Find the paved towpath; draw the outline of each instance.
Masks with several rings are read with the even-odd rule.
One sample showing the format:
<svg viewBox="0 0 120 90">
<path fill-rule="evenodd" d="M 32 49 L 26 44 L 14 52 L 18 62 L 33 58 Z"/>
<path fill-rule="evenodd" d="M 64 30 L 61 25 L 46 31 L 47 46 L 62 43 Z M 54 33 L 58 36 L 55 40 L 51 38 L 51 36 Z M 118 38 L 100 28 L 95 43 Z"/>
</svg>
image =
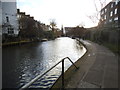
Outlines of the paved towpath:
<svg viewBox="0 0 120 90">
<path fill-rule="evenodd" d="M 88 51 L 84 57 L 82 58 L 83 60 L 81 61 L 79 70 L 76 70 L 78 71 L 74 73 L 69 81 L 66 86 L 66 88 L 118 88 L 118 57 L 108 49 L 103 46 L 97 44 L 90 41 L 82 41 L 86 46 L 88 50 Z"/>
</svg>

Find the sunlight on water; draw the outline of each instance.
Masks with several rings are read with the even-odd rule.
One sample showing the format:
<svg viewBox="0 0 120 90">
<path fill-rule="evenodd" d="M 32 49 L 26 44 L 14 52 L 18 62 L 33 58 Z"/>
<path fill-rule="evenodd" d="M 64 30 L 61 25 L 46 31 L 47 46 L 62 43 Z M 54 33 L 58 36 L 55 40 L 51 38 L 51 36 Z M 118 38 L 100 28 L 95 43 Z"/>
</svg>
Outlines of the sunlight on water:
<svg viewBox="0 0 120 90">
<path fill-rule="evenodd" d="M 34 78 L 38 75 L 43 73 L 47 70 L 53 66 L 58 62 L 65 57 L 68 57 L 74 62 L 80 58 L 82 56 L 83 56 L 86 51 L 86 50 L 83 46 L 79 45 L 79 42 L 73 39 L 65 37 L 61 38 L 58 38 L 52 41 L 48 41 L 41 43 L 33 43 L 26 45 L 12 47 L 4 48 L 3 51 L 3 65 L 7 65 L 8 66 L 3 66 L 3 87 L 7 87 L 8 88 L 12 87 L 12 88 L 16 87 L 20 87 L 24 85 Z M 38 86 L 37 86 L 39 83 L 39 88 L 42 86 L 46 88 L 51 86 L 59 76 L 61 73 L 61 64 L 59 64 L 56 68 L 43 77 L 38 80 L 38 82 L 36 82 L 30 87 L 35 87 L 36 85 L 36 89 Z M 66 70 L 71 66 L 71 62 L 70 61 L 66 59 L 65 62 L 65 70 Z M 12 80 L 12 84 L 11 82 Z M 84 48 L 81 48 L 82 47 Z M 11 76 L 13 77 L 10 77 Z"/>
</svg>

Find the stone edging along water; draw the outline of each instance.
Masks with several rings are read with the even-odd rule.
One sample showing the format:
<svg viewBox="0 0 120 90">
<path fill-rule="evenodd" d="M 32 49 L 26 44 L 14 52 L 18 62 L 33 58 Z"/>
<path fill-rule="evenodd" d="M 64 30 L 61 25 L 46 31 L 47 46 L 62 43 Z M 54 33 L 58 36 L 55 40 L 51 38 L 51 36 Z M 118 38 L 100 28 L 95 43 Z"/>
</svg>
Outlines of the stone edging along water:
<svg viewBox="0 0 120 90">
<path fill-rule="evenodd" d="M 81 41 L 79 40 L 82 45 L 86 48 L 86 50 L 85 54 L 76 61 L 75 64 L 78 68 L 77 70 L 74 66 L 75 65 L 71 65 L 65 72 L 64 75 L 64 83 L 65 87 L 67 85 L 67 81 L 68 83 L 69 81 L 72 76 L 73 75 L 74 75 L 76 71 L 80 68 L 80 63 L 85 59 L 83 59 L 87 54 L 88 56 L 88 49 L 86 45 Z M 62 77 L 60 76 L 52 86 L 51 89 L 58 88 L 62 88 Z"/>
<path fill-rule="evenodd" d="M 21 45 L 31 43 L 31 41 L 21 41 L 17 42 L 12 42 L 6 43 L 2 43 L 2 47 L 6 47 L 13 46 Z"/>
</svg>

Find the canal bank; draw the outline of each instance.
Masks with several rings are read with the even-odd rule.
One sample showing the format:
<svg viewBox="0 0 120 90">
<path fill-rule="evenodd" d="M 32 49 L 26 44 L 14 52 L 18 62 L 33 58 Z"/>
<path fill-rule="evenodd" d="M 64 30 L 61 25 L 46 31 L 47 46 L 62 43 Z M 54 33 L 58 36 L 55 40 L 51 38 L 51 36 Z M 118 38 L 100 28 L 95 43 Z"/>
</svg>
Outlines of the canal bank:
<svg viewBox="0 0 120 90">
<path fill-rule="evenodd" d="M 3 43 L 2 46 L 3 47 L 13 46 L 26 44 L 33 42 L 31 41 L 20 41 L 18 42 L 13 42 Z"/>
<path fill-rule="evenodd" d="M 65 88 L 118 88 L 118 57 L 108 49 L 103 46 L 97 44 L 89 41 L 82 41 L 85 45 L 88 51 L 87 52 L 84 56 L 75 63 L 75 64 L 80 68 L 76 70 L 73 65 L 65 72 Z M 52 89 L 57 88 L 61 88 L 61 78 L 59 78 L 56 82 L 52 88 Z"/>
<path fill-rule="evenodd" d="M 48 41 L 48 39 L 44 38 L 44 39 L 34 41 L 33 39 L 33 41 L 29 40 L 24 40 L 20 41 L 10 42 L 2 43 L 2 47 L 14 46 L 27 44 L 37 42 L 41 42 Z M 53 39 L 49 39 L 49 42 L 51 40 Z"/>
</svg>

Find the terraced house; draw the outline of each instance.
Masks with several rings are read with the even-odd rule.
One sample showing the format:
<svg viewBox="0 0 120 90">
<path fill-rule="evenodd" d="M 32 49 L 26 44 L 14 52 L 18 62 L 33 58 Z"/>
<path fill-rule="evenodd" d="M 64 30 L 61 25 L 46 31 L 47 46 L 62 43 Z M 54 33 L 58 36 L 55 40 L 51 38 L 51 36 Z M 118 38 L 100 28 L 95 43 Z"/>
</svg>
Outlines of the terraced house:
<svg viewBox="0 0 120 90">
<path fill-rule="evenodd" d="M 101 17 L 100 21 L 100 25 L 105 26 L 119 27 L 120 27 L 120 0 L 112 0 L 111 2 L 106 5 L 102 10 L 101 8 L 100 15 Z"/>
</svg>

